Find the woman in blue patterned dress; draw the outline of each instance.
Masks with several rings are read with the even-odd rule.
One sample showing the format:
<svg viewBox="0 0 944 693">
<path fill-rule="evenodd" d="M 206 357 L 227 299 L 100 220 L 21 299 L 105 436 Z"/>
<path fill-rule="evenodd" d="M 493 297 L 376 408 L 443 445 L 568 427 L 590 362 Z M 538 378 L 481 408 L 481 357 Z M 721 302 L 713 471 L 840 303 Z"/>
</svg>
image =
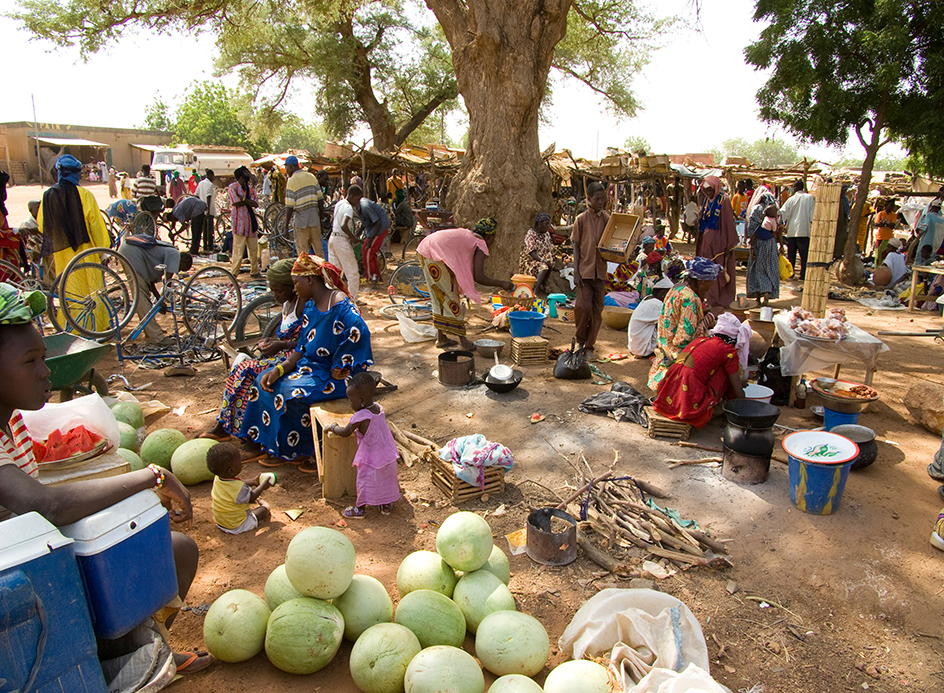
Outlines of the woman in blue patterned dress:
<svg viewBox="0 0 944 693">
<path fill-rule="evenodd" d="M 292 276 L 299 299 L 307 301 L 301 320 L 301 332 L 296 349 L 282 362 L 258 376 L 250 388 L 239 436 L 245 441 L 244 455 L 266 453 L 272 457 L 288 461 L 303 460 L 313 454 L 314 446 L 309 409 L 314 402 L 345 398 L 346 383 L 352 374 L 364 370 L 373 363 L 368 328 L 346 290 L 339 269 L 315 256 L 302 253 L 293 265 Z"/>
<path fill-rule="evenodd" d="M 294 259 L 282 259 L 274 263 L 266 272 L 269 290 L 282 306 L 281 319 L 275 338 L 264 338 L 256 345 L 262 355 L 257 359 L 247 359 L 235 366 L 227 377 L 222 405 L 215 426 L 200 436 L 217 440 L 227 440 L 233 435 L 239 435 L 248 394 L 257 376 L 278 364 L 297 346 L 301 327 L 301 319 L 305 303 L 297 297 L 291 274 Z"/>
</svg>

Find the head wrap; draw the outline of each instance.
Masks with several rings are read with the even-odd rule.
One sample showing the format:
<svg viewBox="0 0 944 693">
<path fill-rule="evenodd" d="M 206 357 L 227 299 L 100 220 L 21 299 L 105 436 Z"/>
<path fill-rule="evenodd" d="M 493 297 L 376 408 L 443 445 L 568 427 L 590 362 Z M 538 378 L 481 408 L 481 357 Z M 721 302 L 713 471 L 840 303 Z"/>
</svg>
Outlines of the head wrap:
<svg viewBox="0 0 944 693">
<path fill-rule="evenodd" d="M 251 176 L 249 169 L 245 166 L 240 166 L 233 172 L 234 178 L 238 179 L 244 175 L 247 179 Z"/>
<path fill-rule="evenodd" d="M 735 348 L 738 353 L 739 362 L 742 368 L 746 368 L 748 363 L 749 347 L 752 331 L 749 324 L 741 323 L 735 315 L 726 312 L 719 317 L 715 326 L 709 332 L 709 336 L 723 336 L 734 341 Z"/>
<path fill-rule="evenodd" d="M 0 325 L 17 325 L 26 324 L 46 310 L 46 297 L 41 291 L 24 292 L 7 283 L 0 283 Z"/>
<path fill-rule="evenodd" d="M 66 154 L 58 158 L 55 165 L 58 175 L 60 181 L 64 179 L 74 185 L 78 185 L 80 181 L 80 177 L 82 169 L 82 165 L 76 158 L 68 154 Z"/>
<path fill-rule="evenodd" d="M 180 179 L 180 172 L 176 170 L 175 169 L 172 173 L 172 177 L 175 181 L 179 181 Z"/>
<path fill-rule="evenodd" d="M 323 260 L 318 256 L 301 253 L 295 261 L 291 271 L 291 277 L 317 276 L 322 279 L 328 288 L 341 291 L 348 295 L 350 295 L 341 275 L 341 270 L 335 266 Z"/>
<path fill-rule="evenodd" d="M 721 266 L 703 257 L 696 257 L 687 263 L 686 268 L 690 277 L 699 280 L 712 281 L 716 280 L 721 271 Z"/>
<path fill-rule="evenodd" d="M 887 245 L 895 249 L 895 250 L 899 250 L 902 248 L 903 244 L 902 240 L 898 238 L 893 238 L 888 241 Z"/>
<path fill-rule="evenodd" d="M 498 224 L 496 220 L 492 217 L 487 217 L 479 220 L 474 227 L 474 231 L 482 235 L 490 235 L 496 233 Z"/>
<path fill-rule="evenodd" d="M 299 161 L 297 157 L 293 155 L 289 155 L 285 160 L 285 165 L 287 166 L 292 165 L 298 167 L 299 165 Z"/>
<path fill-rule="evenodd" d="M 661 254 L 657 251 L 653 251 L 646 256 L 646 263 L 651 266 L 654 265 L 660 265 L 663 259 Z"/>
<path fill-rule="evenodd" d="M 395 205 L 399 205 L 405 198 L 405 195 L 403 189 L 397 189 L 395 196 Z"/>
<path fill-rule="evenodd" d="M 280 259 L 271 265 L 266 272 L 266 276 L 269 281 L 275 284 L 290 286 L 292 285 L 292 273 L 294 262 L 292 259 Z"/>
<path fill-rule="evenodd" d="M 551 219 L 549 214 L 542 212 L 535 215 L 534 221 L 535 228 L 543 223 L 550 223 Z"/>
<path fill-rule="evenodd" d="M 667 277 L 665 277 L 656 282 L 653 288 L 656 289 L 671 289 L 674 287 L 674 283 Z"/>
<path fill-rule="evenodd" d="M 710 175 L 705 177 L 704 182 L 708 184 L 713 190 L 712 199 L 720 194 L 722 190 L 722 181 L 718 176 Z"/>
</svg>

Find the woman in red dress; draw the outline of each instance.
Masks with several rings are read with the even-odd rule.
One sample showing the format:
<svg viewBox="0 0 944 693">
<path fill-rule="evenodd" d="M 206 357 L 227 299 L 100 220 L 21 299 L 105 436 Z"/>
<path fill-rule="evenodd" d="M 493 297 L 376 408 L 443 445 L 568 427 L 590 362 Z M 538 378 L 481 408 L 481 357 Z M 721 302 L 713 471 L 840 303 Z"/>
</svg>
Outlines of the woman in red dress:
<svg viewBox="0 0 944 693">
<path fill-rule="evenodd" d="M 717 324 L 708 337 L 696 337 L 681 353 L 659 384 L 653 407 L 660 415 L 700 428 L 707 424 L 712 417 L 715 405 L 727 399 L 738 399 L 743 397 L 740 361 L 738 355 L 738 342 L 740 331 L 740 323 L 735 316 L 727 313 L 719 318 Z"/>
</svg>

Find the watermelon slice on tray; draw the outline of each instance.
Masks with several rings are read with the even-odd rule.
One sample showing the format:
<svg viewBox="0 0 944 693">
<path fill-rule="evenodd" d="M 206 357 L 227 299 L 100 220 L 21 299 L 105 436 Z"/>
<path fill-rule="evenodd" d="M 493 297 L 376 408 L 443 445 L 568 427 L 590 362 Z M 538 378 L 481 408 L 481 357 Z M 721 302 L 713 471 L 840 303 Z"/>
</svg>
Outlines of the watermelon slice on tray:
<svg viewBox="0 0 944 693">
<path fill-rule="evenodd" d="M 101 445 L 105 441 L 102 437 L 80 425 L 64 433 L 57 429 L 52 432 L 44 443 L 33 442 L 34 457 L 37 463 L 45 463 L 65 460 L 75 456 L 91 452 Z"/>
</svg>

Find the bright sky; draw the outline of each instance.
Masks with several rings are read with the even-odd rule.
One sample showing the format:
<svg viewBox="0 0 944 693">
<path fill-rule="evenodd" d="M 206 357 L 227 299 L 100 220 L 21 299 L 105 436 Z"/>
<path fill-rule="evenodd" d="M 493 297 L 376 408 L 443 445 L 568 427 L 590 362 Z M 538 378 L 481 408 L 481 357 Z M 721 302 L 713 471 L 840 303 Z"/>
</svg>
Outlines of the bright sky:
<svg viewBox="0 0 944 693">
<path fill-rule="evenodd" d="M 758 121 L 754 95 L 765 78 L 743 62 L 743 48 L 758 35 L 760 27 L 752 23 L 753 0 L 702 0 L 700 31 L 683 30 L 654 55 L 650 64 L 631 83 L 644 108 L 635 119 L 620 121 L 607 112 L 589 88 L 564 81 L 556 88 L 549 126 L 541 128 L 542 149 L 555 142 L 558 148 L 569 147 L 577 157 L 598 159 L 609 145 L 621 147 L 629 135 L 646 137 L 655 153 L 703 152 L 730 138 L 741 137 L 751 141 L 783 133 Z M 211 35 L 164 36 L 129 32 L 119 43 L 83 62 L 77 49 L 55 49 L 48 43 L 34 41 L 9 18 L 0 17 L 0 45 L 8 46 L 3 98 L 0 102 L 0 122 L 33 120 L 31 94 L 35 95 L 37 121 L 117 127 L 139 127 L 157 90 L 170 103 L 193 82 L 211 78 L 215 46 Z M 691 0 L 660 0 L 658 12 L 692 17 Z M 311 95 L 298 91 L 290 105 L 306 119 L 310 119 Z M 811 147 L 810 152 L 830 162 L 840 156 L 836 151 Z M 151 78 L 141 68 L 141 58 L 149 59 L 154 68 Z M 850 156 L 864 156 L 858 144 L 849 146 Z M 230 88 L 238 85 L 234 77 L 223 79 Z"/>
</svg>

